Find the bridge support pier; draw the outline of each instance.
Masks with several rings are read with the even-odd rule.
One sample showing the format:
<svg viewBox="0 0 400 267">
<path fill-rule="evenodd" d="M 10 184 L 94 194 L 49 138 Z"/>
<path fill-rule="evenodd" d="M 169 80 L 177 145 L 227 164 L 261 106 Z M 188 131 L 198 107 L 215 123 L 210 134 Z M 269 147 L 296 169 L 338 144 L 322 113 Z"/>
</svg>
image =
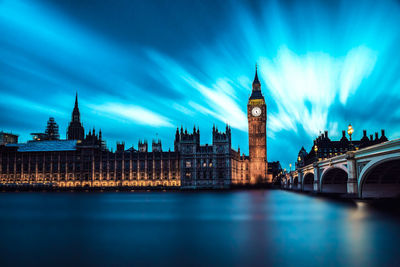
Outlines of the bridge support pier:
<svg viewBox="0 0 400 267">
<path fill-rule="evenodd" d="M 357 196 L 358 194 L 358 188 L 357 179 L 350 179 L 349 177 L 347 184 L 347 192 L 350 196 L 351 195 Z"/>
<path fill-rule="evenodd" d="M 314 176 L 313 191 L 316 192 L 320 192 L 320 185 L 319 176 L 320 178 L 318 163 L 314 163 L 313 165 L 314 169 Z"/>
<path fill-rule="evenodd" d="M 304 173 L 300 172 L 298 174 L 298 188 L 296 188 L 300 191 L 304 190 L 303 189 L 302 187 L 303 181 L 303 174 Z"/>
<path fill-rule="evenodd" d="M 350 195 L 358 196 L 358 184 L 356 166 L 356 162 L 354 156 L 354 152 L 347 152 L 346 155 L 348 172 L 347 189 L 347 193 Z"/>
</svg>

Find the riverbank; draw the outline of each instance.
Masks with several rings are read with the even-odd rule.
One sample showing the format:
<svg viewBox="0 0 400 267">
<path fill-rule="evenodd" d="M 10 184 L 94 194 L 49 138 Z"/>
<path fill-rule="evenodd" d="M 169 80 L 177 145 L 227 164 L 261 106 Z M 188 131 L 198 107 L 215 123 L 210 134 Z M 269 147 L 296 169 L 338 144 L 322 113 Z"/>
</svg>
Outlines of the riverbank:
<svg viewBox="0 0 400 267">
<path fill-rule="evenodd" d="M 70 192 L 68 191 L 87 192 L 91 191 L 95 192 L 100 191 L 118 192 L 143 191 L 221 191 L 244 190 L 274 189 L 280 189 L 279 187 L 269 184 L 245 185 L 233 185 L 228 188 L 184 188 L 177 186 L 151 186 L 146 187 L 142 186 L 138 187 L 123 186 L 105 187 L 91 187 L 87 186 L 83 187 L 57 187 L 50 185 L 42 184 L 44 185 L 0 185 L 0 192 Z"/>
</svg>

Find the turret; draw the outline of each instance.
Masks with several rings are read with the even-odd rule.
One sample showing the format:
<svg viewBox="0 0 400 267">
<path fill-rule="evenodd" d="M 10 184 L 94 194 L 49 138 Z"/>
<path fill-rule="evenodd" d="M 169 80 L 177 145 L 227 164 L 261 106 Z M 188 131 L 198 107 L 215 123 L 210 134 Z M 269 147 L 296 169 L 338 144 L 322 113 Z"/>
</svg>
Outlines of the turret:
<svg viewBox="0 0 400 267">
<path fill-rule="evenodd" d="M 179 129 L 178 126 L 175 134 L 175 142 L 178 141 L 179 141 Z"/>
<path fill-rule="evenodd" d="M 226 131 L 224 132 L 221 131 L 221 132 L 216 129 L 213 132 L 213 144 L 216 143 L 228 143 L 230 147 L 231 141 L 231 131 L 228 125 L 226 127 Z"/>
<path fill-rule="evenodd" d="M 367 131 L 365 130 L 363 130 L 363 136 L 360 141 L 360 148 L 366 147 L 370 145 L 370 141 L 367 135 Z"/>
<path fill-rule="evenodd" d="M 153 139 L 152 142 L 152 152 L 162 152 L 162 148 L 161 141 L 160 139 L 156 140 Z"/>
<path fill-rule="evenodd" d="M 125 150 L 125 142 L 117 142 L 117 143 L 116 147 L 117 145 L 117 150 L 115 151 L 120 152 L 124 152 Z"/>
<path fill-rule="evenodd" d="M 140 139 L 138 143 L 138 148 L 139 152 L 148 152 L 148 145 L 147 140 L 144 140 L 143 143 Z"/>
<path fill-rule="evenodd" d="M 342 138 L 339 140 L 342 142 L 349 142 L 349 141 L 346 136 L 346 133 L 343 129 L 342 134 Z"/>
<path fill-rule="evenodd" d="M 174 151 L 177 151 L 175 152 L 179 151 L 179 143 L 181 138 L 182 130 L 182 126 L 181 129 L 181 134 L 179 133 L 179 129 L 177 126 L 176 135 L 175 133 L 174 147 Z"/>
<path fill-rule="evenodd" d="M 380 140 L 381 142 L 385 142 L 389 140 L 388 139 L 385 135 L 385 131 L 383 128 L 381 131 L 381 135 Z"/>
</svg>

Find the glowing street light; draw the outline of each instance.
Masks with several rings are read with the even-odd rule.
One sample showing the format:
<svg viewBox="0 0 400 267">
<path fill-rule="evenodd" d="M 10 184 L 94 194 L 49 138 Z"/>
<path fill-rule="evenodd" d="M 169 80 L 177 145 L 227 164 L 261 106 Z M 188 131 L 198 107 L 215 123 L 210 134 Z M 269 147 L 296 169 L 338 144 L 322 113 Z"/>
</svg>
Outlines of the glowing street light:
<svg viewBox="0 0 400 267">
<path fill-rule="evenodd" d="M 354 130 L 351 124 L 349 124 L 347 132 L 348 132 L 350 139 L 350 143 L 352 140 L 352 135 L 354 131 Z"/>
<path fill-rule="evenodd" d="M 353 150 L 352 139 L 352 135 L 354 131 L 354 130 L 351 124 L 349 124 L 347 132 L 349 134 L 350 140 L 350 149 Z"/>
<path fill-rule="evenodd" d="M 317 151 L 318 153 L 318 148 L 316 144 L 314 146 L 315 156 L 316 154 L 316 159 L 318 162 L 318 156 Z"/>
<path fill-rule="evenodd" d="M 292 164 L 290 163 L 289 165 L 290 169 L 290 173 L 291 171 Z"/>
</svg>

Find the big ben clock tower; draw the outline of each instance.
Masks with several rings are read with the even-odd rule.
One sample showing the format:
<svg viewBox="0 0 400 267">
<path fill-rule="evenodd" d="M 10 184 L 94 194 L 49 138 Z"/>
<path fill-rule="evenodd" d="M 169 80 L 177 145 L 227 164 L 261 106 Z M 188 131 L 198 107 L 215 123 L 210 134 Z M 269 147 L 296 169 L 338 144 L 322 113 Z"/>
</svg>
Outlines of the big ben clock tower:
<svg viewBox="0 0 400 267">
<path fill-rule="evenodd" d="M 252 93 L 249 99 L 247 107 L 249 134 L 249 152 L 250 166 L 249 170 L 250 178 L 250 183 L 254 184 L 262 182 L 271 182 L 268 174 L 267 173 L 268 167 L 267 158 L 266 135 L 266 128 L 267 112 L 265 100 L 261 90 L 261 85 L 257 73 L 257 66 L 254 80 L 252 86 Z"/>
</svg>

